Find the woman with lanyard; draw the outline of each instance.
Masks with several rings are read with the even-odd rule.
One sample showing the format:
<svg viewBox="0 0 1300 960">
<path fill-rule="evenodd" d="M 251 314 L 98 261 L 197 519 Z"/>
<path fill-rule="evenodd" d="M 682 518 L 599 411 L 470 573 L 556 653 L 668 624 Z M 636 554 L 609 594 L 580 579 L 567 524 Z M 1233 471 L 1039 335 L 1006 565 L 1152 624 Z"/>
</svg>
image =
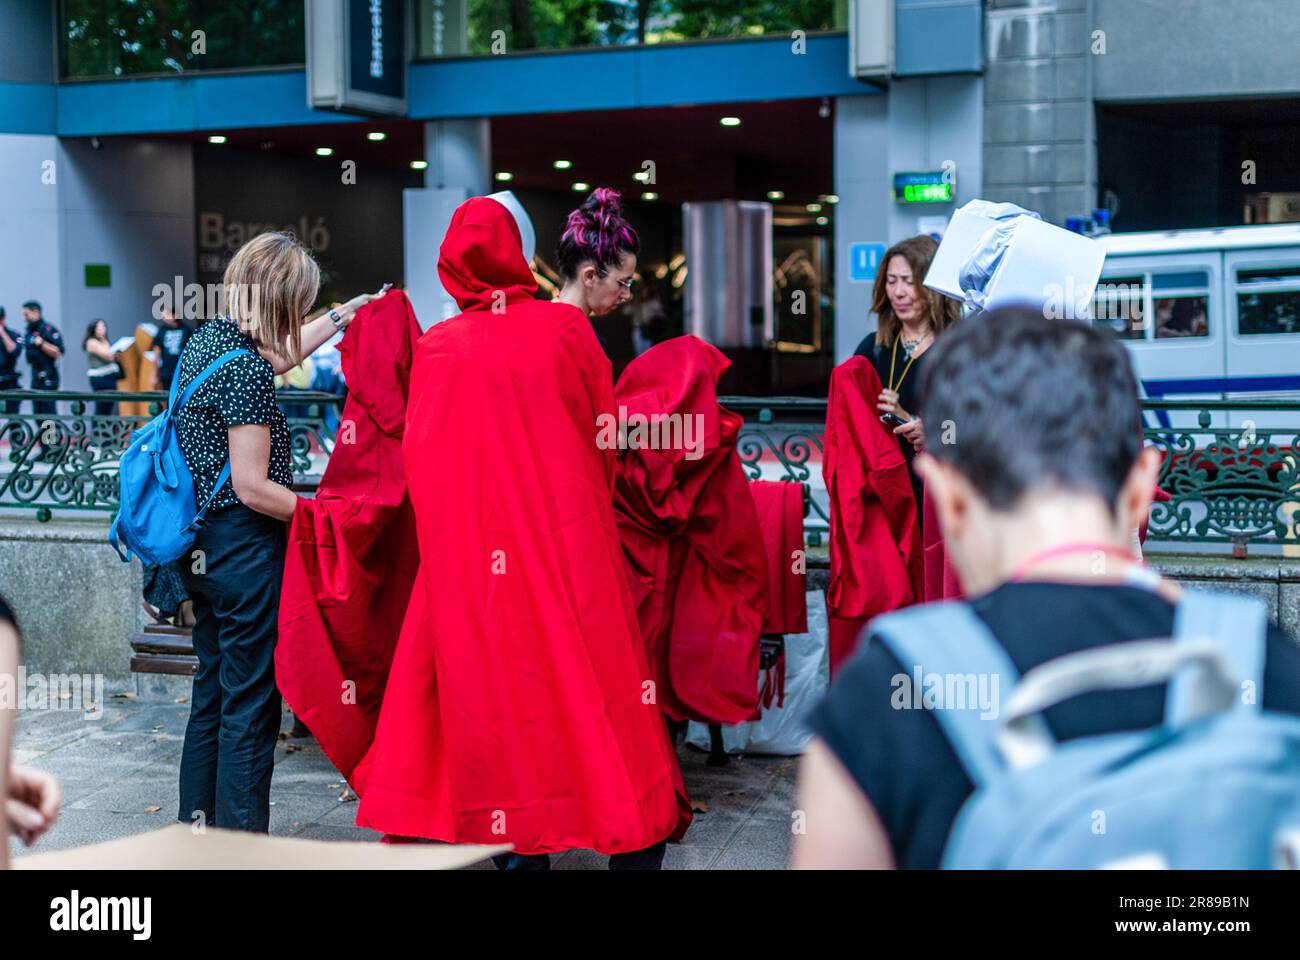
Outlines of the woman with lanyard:
<svg viewBox="0 0 1300 960">
<path fill-rule="evenodd" d="M 878 318 L 877 329 L 863 339 L 855 351 L 873 364 L 884 387 L 876 402 L 882 419 L 898 437 L 901 449 L 909 466 L 919 519 L 924 487 L 911 466 L 916 451 L 924 448 L 925 434 L 921 419 L 917 414 L 923 357 L 941 333 L 957 320 L 959 309 L 957 302 L 921 285 L 938 245 L 930 236 L 920 235 L 897 243 L 886 252 L 874 283 L 872 309 Z"/>
</svg>

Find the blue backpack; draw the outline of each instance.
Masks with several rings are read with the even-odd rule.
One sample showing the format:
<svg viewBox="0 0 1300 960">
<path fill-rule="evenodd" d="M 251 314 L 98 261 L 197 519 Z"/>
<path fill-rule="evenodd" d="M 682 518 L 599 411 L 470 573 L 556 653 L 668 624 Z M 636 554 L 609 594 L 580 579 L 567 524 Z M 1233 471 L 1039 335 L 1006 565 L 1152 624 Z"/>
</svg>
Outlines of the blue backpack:
<svg viewBox="0 0 1300 960">
<path fill-rule="evenodd" d="M 1037 666 L 1022 678 L 983 622 L 965 603 L 947 603 L 911 608 L 878 618 L 871 627 L 908 671 L 943 684 L 935 717 L 976 788 L 952 825 L 941 866 L 959 869 L 1069 869 L 1102 868 L 1251 869 L 1300 865 L 1300 716 L 1260 711 L 1268 615 L 1263 601 L 1239 595 L 1185 590 L 1177 610 L 1173 639 L 1142 640 L 1076 652 Z M 1057 744 L 1040 715 L 1053 705 L 1089 691 L 1135 688 L 1168 682 L 1166 713 L 1161 727 L 1073 739 Z M 1003 694 L 999 704 L 969 702 L 981 683 Z"/>
<path fill-rule="evenodd" d="M 252 355 L 247 349 L 234 349 L 215 359 L 192 380 L 178 400 L 179 369 L 172 382 L 167 408 L 135 433 L 129 447 L 119 460 L 119 508 L 107 537 L 124 562 L 129 562 L 133 554 L 149 566 L 172 562 L 186 554 L 192 546 L 199 526 L 213 498 L 230 477 L 230 461 L 226 461 L 207 501 L 196 511 L 196 496 L 193 478 L 183 456 L 175 430 L 174 417 L 208 378 L 227 362 L 241 355 Z"/>
</svg>

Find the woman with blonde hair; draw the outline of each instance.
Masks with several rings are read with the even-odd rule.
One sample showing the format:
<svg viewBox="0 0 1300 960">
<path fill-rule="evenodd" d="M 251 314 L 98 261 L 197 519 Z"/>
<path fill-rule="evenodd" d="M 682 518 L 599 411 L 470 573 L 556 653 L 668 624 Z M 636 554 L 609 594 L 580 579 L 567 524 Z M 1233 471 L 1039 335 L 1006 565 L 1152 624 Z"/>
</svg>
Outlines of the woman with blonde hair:
<svg viewBox="0 0 1300 960">
<path fill-rule="evenodd" d="M 881 418 L 897 436 L 910 471 L 919 517 L 922 503 L 922 484 L 912 467 L 913 456 L 925 445 L 924 425 L 917 414 L 924 356 L 940 335 L 957 320 L 959 309 L 955 301 L 921 285 L 938 245 L 929 235 L 920 235 L 898 242 L 887 250 L 875 280 L 871 310 L 878 318 L 876 331 L 865 336 L 854 353 L 865 357 L 876 367 L 883 389 L 876 401 Z"/>
<path fill-rule="evenodd" d="M 207 320 L 189 340 L 178 365 L 178 392 L 183 392 L 218 358 L 242 350 L 205 378 L 175 416 L 178 441 L 194 480 L 198 503 L 211 502 L 191 553 L 177 562 L 194 608 L 193 644 L 198 660 L 181 763 L 179 820 L 227 828 L 267 832 L 274 747 L 280 727 L 280 699 L 273 676 L 279 594 L 287 534 L 299 498 L 293 493 L 288 424 L 276 401 L 274 376 L 291 369 L 337 331 L 346 327 L 360 308 L 379 294 L 364 294 L 305 324 L 318 295 L 320 272 L 308 249 L 290 233 L 272 232 L 256 236 L 237 251 L 223 275 L 227 314 Z"/>
</svg>

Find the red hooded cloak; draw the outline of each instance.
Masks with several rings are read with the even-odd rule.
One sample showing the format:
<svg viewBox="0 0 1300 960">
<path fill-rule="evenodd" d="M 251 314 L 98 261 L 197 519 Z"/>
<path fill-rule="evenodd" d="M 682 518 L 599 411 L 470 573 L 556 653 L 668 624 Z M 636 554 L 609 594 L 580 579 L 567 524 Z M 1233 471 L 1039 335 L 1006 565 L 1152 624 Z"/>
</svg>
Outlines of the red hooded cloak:
<svg viewBox="0 0 1300 960">
<path fill-rule="evenodd" d="M 645 693 L 650 679 L 630 594 L 611 499 L 616 450 L 597 447 L 597 416 L 614 412 L 610 368 L 586 316 L 571 306 L 534 300 L 535 283 L 522 254 L 519 230 L 505 208 L 488 198 L 474 198 L 457 208 L 441 248 L 438 276 L 464 312 L 429 329 L 416 348 L 403 449 L 422 563 L 392 666 L 374 743 L 357 771 L 358 824 L 391 834 L 473 843 L 512 843 L 519 854 L 537 854 L 582 847 L 609 853 L 641 850 L 668 837 L 678 825 L 677 769 L 661 711 Z"/>
<path fill-rule="evenodd" d="M 761 528 L 735 444 L 744 418 L 718 405 L 715 385 L 731 363 L 719 350 L 693 335 L 664 341 L 631 361 L 613 393 L 631 439 L 640 424 L 677 424 L 691 443 L 652 443 L 652 433 L 644 432 L 645 444 L 632 439 L 619 461 L 615 487 L 615 507 L 640 627 L 665 712 L 673 718 L 735 724 L 752 718 L 757 709 L 760 638 L 769 603 L 767 561 Z"/>
</svg>

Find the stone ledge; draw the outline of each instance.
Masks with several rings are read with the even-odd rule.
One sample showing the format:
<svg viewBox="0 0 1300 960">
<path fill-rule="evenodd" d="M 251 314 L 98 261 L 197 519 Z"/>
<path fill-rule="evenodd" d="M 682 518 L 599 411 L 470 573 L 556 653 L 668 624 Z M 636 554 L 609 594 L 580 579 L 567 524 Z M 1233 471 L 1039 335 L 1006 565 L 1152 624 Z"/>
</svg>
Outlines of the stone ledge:
<svg viewBox="0 0 1300 960">
<path fill-rule="evenodd" d="M 0 541 L 53 542 L 84 542 L 101 543 L 108 547 L 107 533 L 111 523 L 111 515 L 104 513 L 87 512 L 78 516 L 58 515 L 52 519 L 44 522 L 18 514 L 0 515 Z"/>
</svg>

